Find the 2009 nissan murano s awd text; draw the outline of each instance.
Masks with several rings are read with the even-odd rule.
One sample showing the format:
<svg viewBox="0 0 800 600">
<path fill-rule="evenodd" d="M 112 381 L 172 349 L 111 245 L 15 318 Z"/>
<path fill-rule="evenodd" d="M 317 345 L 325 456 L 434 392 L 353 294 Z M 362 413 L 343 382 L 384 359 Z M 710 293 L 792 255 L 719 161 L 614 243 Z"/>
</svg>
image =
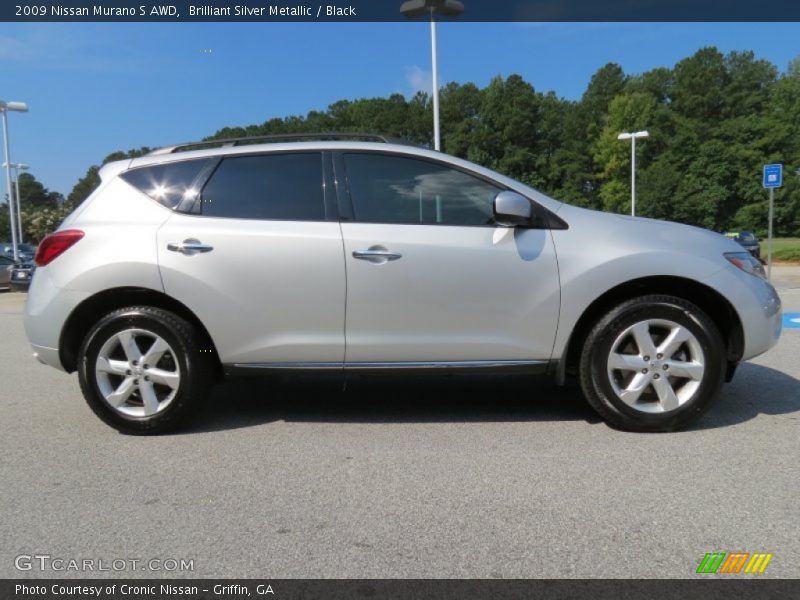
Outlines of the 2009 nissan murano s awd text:
<svg viewBox="0 0 800 600">
<path fill-rule="evenodd" d="M 280 138 L 215 141 L 164 148 L 142 157 L 106 164 L 100 171 L 102 184 L 40 245 L 25 313 L 26 331 L 39 361 L 77 375 L 87 402 L 103 421 L 125 433 L 160 433 L 181 425 L 199 408 L 211 385 L 222 374 L 311 371 L 460 370 L 548 372 L 560 382 L 570 375 L 578 377 L 587 401 L 612 426 L 626 430 L 658 431 L 680 429 L 705 412 L 740 362 L 769 350 L 781 334 L 781 305 L 759 262 L 736 243 L 716 233 L 684 225 L 592 211 L 561 203 L 511 179 L 458 158 L 376 137 L 324 135 L 313 141 Z"/>
</svg>

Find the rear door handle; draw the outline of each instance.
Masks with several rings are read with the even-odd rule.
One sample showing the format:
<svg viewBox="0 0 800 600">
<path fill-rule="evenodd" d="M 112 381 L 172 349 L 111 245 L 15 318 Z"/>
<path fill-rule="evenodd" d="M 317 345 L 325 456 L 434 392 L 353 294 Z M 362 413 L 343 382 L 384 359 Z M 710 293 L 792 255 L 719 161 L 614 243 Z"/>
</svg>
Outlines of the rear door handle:
<svg viewBox="0 0 800 600">
<path fill-rule="evenodd" d="M 372 246 L 365 250 L 357 250 L 352 252 L 352 256 L 357 259 L 365 260 L 374 264 L 382 264 L 402 258 L 402 254 L 394 252 L 391 252 L 382 246 Z"/>
<path fill-rule="evenodd" d="M 190 238 L 178 243 L 168 243 L 167 248 L 168 250 L 181 253 L 185 255 L 191 255 L 213 251 L 213 246 L 201 243 L 198 239 Z"/>
</svg>

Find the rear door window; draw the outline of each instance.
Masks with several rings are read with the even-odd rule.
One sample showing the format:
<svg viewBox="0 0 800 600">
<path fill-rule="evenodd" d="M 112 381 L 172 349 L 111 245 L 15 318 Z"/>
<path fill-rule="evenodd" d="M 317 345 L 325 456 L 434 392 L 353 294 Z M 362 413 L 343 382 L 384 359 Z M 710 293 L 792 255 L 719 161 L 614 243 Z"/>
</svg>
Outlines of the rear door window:
<svg viewBox="0 0 800 600">
<path fill-rule="evenodd" d="M 201 195 L 202 214 L 206 216 L 245 219 L 308 221 L 325 221 L 323 182 L 322 153 L 304 153 L 270 154 L 224 158 L 204 188 Z"/>
</svg>

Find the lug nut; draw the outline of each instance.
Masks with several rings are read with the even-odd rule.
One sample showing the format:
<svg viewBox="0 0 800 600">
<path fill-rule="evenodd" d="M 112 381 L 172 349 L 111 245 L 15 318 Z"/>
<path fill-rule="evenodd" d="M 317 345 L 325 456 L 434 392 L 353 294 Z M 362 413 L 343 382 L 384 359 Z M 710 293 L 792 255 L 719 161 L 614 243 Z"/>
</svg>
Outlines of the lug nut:
<svg viewBox="0 0 800 600">
<path fill-rule="evenodd" d="M 659 354 L 661 353 L 657 354 L 657 359 L 660 360 L 663 358 L 663 354 Z"/>
<path fill-rule="evenodd" d="M 150 381 L 150 377 L 148 376 L 146 376 L 144 377 L 145 381 Z"/>
<path fill-rule="evenodd" d="M 133 372 L 129 369 L 127 370 L 126 371 L 126 375 L 130 376 L 132 373 Z"/>
<path fill-rule="evenodd" d="M 149 369 L 149 365 L 148 364 L 144 364 L 143 367 L 145 369 Z"/>
<path fill-rule="evenodd" d="M 667 364 L 663 365 L 663 370 L 666 371 L 669 369 L 669 365 L 665 365 Z"/>
<path fill-rule="evenodd" d="M 138 385 L 139 384 L 139 380 L 137 379 L 134 380 L 134 385 Z"/>
<path fill-rule="evenodd" d="M 648 369 L 647 368 L 643 368 L 642 370 L 642 374 L 646 374 L 648 373 Z"/>
<path fill-rule="evenodd" d="M 133 366 L 138 366 L 138 362 L 137 360 L 133 360 L 132 362 Z"/>
<path fill-rule="evenodd" d="M 661 376 L 657 373 L 653 375 L 654 379 L 659 379 L 660 377 Z"/>
<path fill-rule="evenodd" d="M 646 355 L 643 357 L 644 361 L 650 361 L 650 356 Z"/>
</svg>

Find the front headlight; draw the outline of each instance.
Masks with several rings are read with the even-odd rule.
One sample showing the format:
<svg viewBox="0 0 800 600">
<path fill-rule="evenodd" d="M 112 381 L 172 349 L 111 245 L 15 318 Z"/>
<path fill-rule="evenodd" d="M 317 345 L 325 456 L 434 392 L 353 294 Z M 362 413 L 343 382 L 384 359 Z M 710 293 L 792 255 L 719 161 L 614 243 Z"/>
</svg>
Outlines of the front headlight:
<svg viewBox="0 0 800 600">
<path fill-rule="evenodd" d="M 758 259 L 753 256 L 748 252 L 736 252 L 732 253 L 725 253 L 724 255 L 727 260 L 732 264 L 743 271 L 766 280 L 767 276 L 762 264 Z"/>
</svg>

